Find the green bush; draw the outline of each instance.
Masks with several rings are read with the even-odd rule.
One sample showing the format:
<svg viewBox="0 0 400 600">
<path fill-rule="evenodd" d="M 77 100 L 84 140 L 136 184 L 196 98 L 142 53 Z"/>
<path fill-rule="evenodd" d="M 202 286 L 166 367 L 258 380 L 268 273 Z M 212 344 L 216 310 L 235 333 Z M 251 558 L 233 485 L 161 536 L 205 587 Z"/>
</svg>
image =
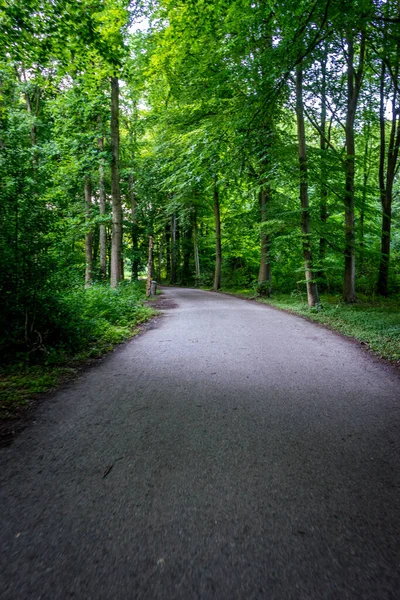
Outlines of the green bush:
<svg viewBox="0 0 400 600">
<path fill-rule="evenodd" d="M 41 361 L 45 358 L 46 362 L 57 363 L 61 355 L 72 354 L 88 350 L 91 354 L 91 346 L 95 345 L 92 354 L 98 354 L 101 347 L 120 342 L 128 336 L 131 329 L 148 318 L 152 314 L 152 310 L 142 304 L 145 298 L 144 287 L 137 283 L 123 283 L 113 290 L 107 284 L 96 284 L 86 290 L 81 288 L 53 293 L 49 290 L 41 290 L 40 296 L 36 298 L 35 306 L 31 307 L 23 320 L 23 313 L 11 331 L 5 331 L 0 341 L 3 357 L 12 362 L 17 358 L 32 362 Z"/>
</svg>

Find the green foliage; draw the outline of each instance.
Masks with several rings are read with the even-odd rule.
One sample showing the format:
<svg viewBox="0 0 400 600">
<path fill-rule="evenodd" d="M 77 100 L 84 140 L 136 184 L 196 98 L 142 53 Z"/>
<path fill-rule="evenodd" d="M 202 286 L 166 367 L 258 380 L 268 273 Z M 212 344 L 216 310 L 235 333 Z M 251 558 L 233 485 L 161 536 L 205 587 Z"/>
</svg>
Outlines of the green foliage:
<svg viewBox="0 0 400 600">
<path fill-rule="evenodd" d="M 344 42 L 347 30 L 353 30 L 355 55 L 360 49 L 364 28 L 368 50 L 355 122 L 355 242 L 357 294 L 374 294 L 381 255 L 380 145 L 384 129 L 385 140 L 382 147 L 387 168 L 392 127 L 400 129 L 398 97 L 392 96 L 398 84 L 398 6 L 394 1 L 358 0 L 350 8 L 340 0 L 321 4 L 308 2 L 250 3 L 243 0 L 132 2 L 125 0 L 29 0 L 14 0 L 0 4 L 0 295 L 0 358 L 56 361 L 64 353 L 94 352 L 124 338 L 131 327 L 147 314 L 135 287 L 107 290 L 108 271 L 100 268 L 100 231 L 106 239 L 106 260 L 109 267 L 112 230 L 111 211 L 110 76 L 120 78 L 120 181 L 124 228 L 123 254 L 126 277 L 146 270 L 148 235 L 153 234 L 155 273 L 161 280 L 188 285 L 212 286 L 215 263 L 215 220 L 212 191 L 218 187 L 221 218 L 222 282 L 226 289 L 257 287 L 261 233 L 268 237 L 268 256 L 273 276 L 257 290 L 305 294 L 304 261 L 300 229 L 299 176 L 294 77 L 295 66 L 303 64 L 308 182 L 314 278 L 322 290 L 336 294 L 343 286 L 345 235 L 344 221 L 346 88 L 347 51 Z M 393 186 L 392 237 L 388 292 L 396 294 L 400 286 L 399 156 Z M 146 7 L 151 24 L 148 32 L 129 33 L 128 25 Z M 85 240 L 91 233 L 93 265 L 90 289 L 83 291 L 86 266 Z M 379 120 L 379 93 L 396 118 Z M 321 143 L 322 98 L 326 97 L 325 142 Z M 260 212 L 260 193 L 269 190 L 265 215 Z M 85 207 L 84 182 L 91 183 L 91 198 Z M 381 87 L 378 80 L 383 62 L 387 66 Z M 198 250 L 199 266 L 194 258 L 194 241 Z M 100 211 L 100 197 L 107 204 Z"/>
<path fill-rule="evenodd" d="M 128 337 L 132 328 L 149 318 L 153 313 L 149 308 L 143 305 L 144 295 L 143 285 L 136 283 L 123 283 L 114 290 L 105 284 L 97 284 L 84 291 L 81 287 L 57 292 L 57 294 L 41 291 L 41 295 L 36 297 L 37 307 L 34 321 L 27 324 L 31 331 L 25 332 L 25 343 L 12 346 L 12 338 L 1 339 L 4 357 L 5 351 L 11 359 L 15 353 L 31 361 L 57 362 L 64 354 L 70 355 L 82 352 L 86 353 L 88 348 L 92 347 L 91 354 L 97 355 L 102 346 L 120 342 Z M 23 337 L 16 332 L 16 342 Z M 29 355 L 24 353 L 29 349 Z"/>
<path fill-rule="evenodd" d="M 0 418 L 13 418 L 23 409 L 36 394 L 45 392 L 54 387 L 64 378 L 73 375 L 81 362 L 91 358 L 97 358 L 133 335 L 138 325 L 146 321 L 155 314 L 154 310 L 144 305 L 145 295 L 143 283 L 125 283 L 112 290 L 106 285 L 97 284 L 86 290 L 78 288 L 47 298 L 47 304 L 42 306 L 42 316 L 37 325 L 46 326 L 47 335 L 44 333 L 32 343 L 29 354 L 23 346 L 16 354 L 9 349 L 7 358 L 12 362 L 5 362 L 0 370 Z"/>
</svg>

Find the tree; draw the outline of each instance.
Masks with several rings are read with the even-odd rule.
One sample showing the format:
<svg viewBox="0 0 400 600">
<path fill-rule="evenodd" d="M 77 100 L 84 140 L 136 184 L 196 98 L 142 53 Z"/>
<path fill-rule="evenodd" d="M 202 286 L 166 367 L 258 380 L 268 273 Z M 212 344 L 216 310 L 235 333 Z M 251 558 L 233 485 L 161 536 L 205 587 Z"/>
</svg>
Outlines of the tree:
<svg viewBox="0 0 400 600">
<path fill-rule="evenodd" d="M 347 65 L 347 106 L 345 132 L 346 138 L 345 183 L 344 205 L 345 209 L 345 265 L 343 295 L 344 301 L 350 303 L 356 301 L 355 284 L 355 241 L 354 208 L 355 154 L 354 124 L 357 106 L 363 78 L 366 46 L 366 34 L 364 26 L 358 33 L 359 49 L 358 64 L 355 68 L 355 52 L 354 45 L 356 37 L 351 24 L 347 29 L 345 34 Z"/>
<path fill-rule="evenodd" d="M 309 308 L 315 306 L 319 303 L 317 284 L 314 277 L 312 254 L 310 235 L 310 217 L 308 191 L 308 173 L 305 132 L 303 98 L 303 72 L 301 62 L 296 67 L 296 106 L 298 137 L 298 147 L 300 175 L 300 199 L 302 212 L 301 223 L 303 253 L 305 269 L 308 303 Z"/>
<path fill-rule="evenodd" d="M 111 183 L 112 205 L 112 236 L 111 259 L 111 286 L 114 287 L 121 281 L 122 275 L 122 209 L 119 180 L 120 175 L 119 170 L 119 83 L 117 77 L 111 77 L 111 150 L 112 154 L 111 167 Z"/>
<path fill-rule="evenodd" d="M 379 294 L 387 296 L 389 292 L 389 273 L 393 191 L 398 165 L 400 142 L 400 104 L 399 100 L 400 94 L 399 84 L 400 64 L 400 31 L 396 19 L 400 14 L 400 5 L 396 2 L 388 2 L 384 7 L 387 17 L 392 16 L 394 23 L 391 24 L 390 29 L 386 26 L 382 29 L 381 42 L 382 51 L 379 92 L 380 96 L 379 114 L 380 132 L 380 148 L 379 179 L 380 197 L 382 209 L 381 253 L 377 289 Z M 390 107 L 391 117 L 389 131 L 389 142 L 386 142 L 386 131 L 387 127 L 385 109 L 390 94 Z"/>
</svg>

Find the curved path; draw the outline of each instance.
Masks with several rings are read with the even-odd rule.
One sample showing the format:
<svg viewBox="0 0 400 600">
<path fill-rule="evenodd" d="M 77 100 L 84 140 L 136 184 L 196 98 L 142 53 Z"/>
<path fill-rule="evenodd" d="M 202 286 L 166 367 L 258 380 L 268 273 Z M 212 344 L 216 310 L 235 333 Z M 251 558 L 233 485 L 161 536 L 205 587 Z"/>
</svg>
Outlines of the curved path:
<svg viewBox="0 0 400 600">
<path fill-rule="evenodd" d="M 165 289 L 165 294 L 178 305 L 166 311 L 153 328 L 106 358 L 40 408 L 36 420 L 11 447 L 0 451 L 0 596 L 2 600 L 75 598 L 84 600 L 233 599 L 294 600 L 397 599 L 400 593 L 400 380 L 396 373 L 361 350 L 357 345 L 304 320 L 261 305 L 213 293 L 183 289 Z"/>
</svg>

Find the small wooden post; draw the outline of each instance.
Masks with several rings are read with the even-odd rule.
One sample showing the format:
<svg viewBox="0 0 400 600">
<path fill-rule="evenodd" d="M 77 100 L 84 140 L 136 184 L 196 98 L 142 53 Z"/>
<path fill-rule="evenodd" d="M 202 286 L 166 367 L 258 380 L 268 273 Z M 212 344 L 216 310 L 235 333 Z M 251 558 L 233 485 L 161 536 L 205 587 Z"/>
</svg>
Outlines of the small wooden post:
<svg viewBox="0 0 400 600">
<path fill-rule="evenodd" d="M 152 272 L 153 256 L 153 237 L 149 235 L 149 242 L 148 261 L 147 272 L 146 293 L 146 297 L 150 297 L 151 293 Z"/>
</svg>

